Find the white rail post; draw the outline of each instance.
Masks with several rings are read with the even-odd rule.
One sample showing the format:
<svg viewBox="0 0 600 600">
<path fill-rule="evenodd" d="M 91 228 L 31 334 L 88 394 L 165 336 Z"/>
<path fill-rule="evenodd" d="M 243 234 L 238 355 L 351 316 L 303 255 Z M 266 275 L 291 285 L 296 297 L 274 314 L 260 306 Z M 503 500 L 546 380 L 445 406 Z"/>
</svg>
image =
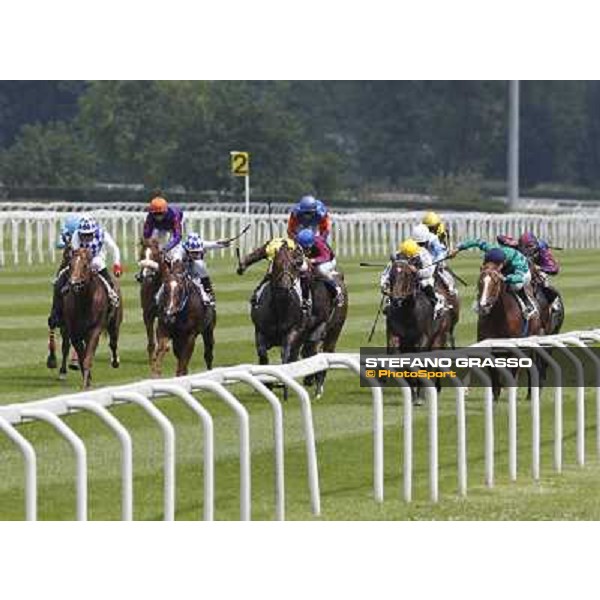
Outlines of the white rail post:
<svg viewBox="0 0 600 600">
<path fill-rule="evenodd" d="M 132 440 L 130 435 L 126 428 L 103 406 L 94 401 L 74 399 L 66 402 L 68 408 L 78 410 L 83 410 L 91 412 L 101 419 L 116 435 L 121 445 L 121 475 L 122 497 L 122 520 L 127 521 L 133 520 L 133 467 Z"/>
<path fill-rule="evenodd" d="M 577 464 L 582 467 L 585 463 L 585 402 L 584 379 L 583 368 L 581 362 L 566 345 L 564 342 L 560 341 L 552 336 L 548 336 L 547 338 L 543 337 L 538 338 L 538 342 L 542 345 L 558 347 L 562 349 L 566 357 L 571 361 L 575 368 L 577 382 L 576 395 L 576 413 L 577 423 L 576 428 Z"/>
<path fill-rule="evenodd" d="M 275 459 L 275 494 L 276 520 L 285 520 L 285 488 L 284 465 L 284 442 L 283 411 L 281 403 L 275 394 L 270 390 L 255 376 L 248 372 L 239 370 L 241 371 L 227 371 L 224 376 L 224 382 L 229 383 L 242 382 L 249 385 L 264 398 L 265 398 L 271 407 L 273 415 L 274 455 Z"/>
<path fill-rule="evenodd" d="M 35 450 L 28 440 L 23 437 L 7 420 L 0 416 L 0 429 L 17 446 L 23 457 L 24 462 L 25 482 L 25 516 L 26 520 L 31 521 L 37 520 L 37 467 Z"/>
<path fill-rule="evenodd" d="M 600 392 L 597 386 L 596 393 L 596 451 L 597 457 L 600 457 Z M 596 331 L 588 331 L 580 332 L 580 337 L 586 337 L 596 343 L 600 343 L 600 333 L 597 329 Z"/>
<path fill-rule="evenodd" d="M 381 388 L 373 383 L 373 379 L 365 379 L 371 390 L 373 417 L 373 477 L 374 497 L 377 502 L 383 502 L 384 496 L 384 435 L 383 394 Z M 351 370 L 356 374 L 360 376 L 360 363 L 353 358 L 332 354 L 327 356 L 328 363 L 332 366 L 342 366 Z"/>
<path fill-rule="evenodd" d="M 152 394 L 163 393 L 169 394 L 179 398 L 200 418 L 203 429 L 203 438 L 204 442 L 203 453 L 204 498 L 203 500 L 204 520 L 211 521 L 214 519 L 214 429 L 213 420 L 210 414 L 193 395 L 181 386 L 172 384 L 162 383 L 157 383 L 152 385 Z"/>
<path fill-rule="evenodd" d="M 30 419 L 42 421 L 51 425 L 69 444 L 74 452 L 76 463 L 76 518 L 80 521 L 87 521 L 87 457 L 85 445 L 79 436 L 56 415 L 47 410 L 41 409 L 23 409 L 19 412 L 23 419 Z"/>
<path fill-rule="evenodd" d="M 230 392 L 220 383 L 201 377 L 190 379 L 191 389 L 209 391 L 215 394 L 227 404 L 235 412 L 238 419 L 239 431 L 240 475 L 240 519 L 244 521 L 251 519 L 251 468 L 249 419 L 248 412 L 235 396 Z"/>
<path fill-rule="evenodd" d="M 273 366 L 262 365 L 260 366 L 252 366 L 250 370 L 252 374 L 259 375 L 269 375 L 277 379 L 286 386 L 290 387 L 297 397 L 300 403 L 304 429 L 308 471 L 308 482 L 311 500 L 311 507 L 314 515 L 319 516 L 321 511 L 319 477 L 313 419 L 310 397 L 306 389 L 297 382 L 291 377 Z"/>
<path fill-rule="evenodd" d="M 413 416 L 412 391 L 408 383 L 403 379 L 394 379 L 393 382 L 401 389 L 403 398 L 403 494 L 403 498 L 406 503 L 410 503 L 412 499 L 413 452 Z"/>
<path fill-rule="evenodd" d="M 554 470 L 559 473 L 562 472 L 562 451 L 563 429 L 563 409 L 562 386 L 562 378 L 561 369 L 558 363 L 551 357 L 549 353 L 534 340 L 520 341 L 514 342 L 519 346 L 531 347 L 552 369 L 554 381 Z"/>
<path fill-rule="evenodd" d="M 164 491 L 163 495 L 164 501 L 164 520 L 171 521 L 175 519 L 175 431 L 173 425 L 161 411 L 145 396 L 139 392 L 127 391 L 116 391 L 111 394 L 113 402 L 118 403 L 122 402 L 135 404 L 144 410 L 156 423 L 162 431 L 164 443 Z"/>
</svg>

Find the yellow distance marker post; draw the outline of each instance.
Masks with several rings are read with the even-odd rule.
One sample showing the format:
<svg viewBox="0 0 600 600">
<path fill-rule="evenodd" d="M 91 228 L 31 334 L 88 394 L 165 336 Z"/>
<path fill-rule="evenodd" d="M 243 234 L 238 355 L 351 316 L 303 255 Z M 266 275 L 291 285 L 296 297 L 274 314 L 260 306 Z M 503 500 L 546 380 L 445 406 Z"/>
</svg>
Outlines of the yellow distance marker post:
<svg viewBox="0 0 600 600">
<path fill-rule="evenodd" d="M 245 209 L 247 222 L 249 222 L 250 210 L 250 187 L 249 183 L 250 169 L 250 155 L 248 152 L 236 151 L 230 151 L 231 171 L 234 176 L 245 177 Z"/>
<path fill-rule="evenodd" d="M 250 170 L 250 155 L 248 152 L 236 151 L 230 151 L 231 171 L 232 175 L 238 177 L 245 177 L 245 202 L 246 224 L 250 223 L 250 186 L 249 182 Z"/>
</svg>

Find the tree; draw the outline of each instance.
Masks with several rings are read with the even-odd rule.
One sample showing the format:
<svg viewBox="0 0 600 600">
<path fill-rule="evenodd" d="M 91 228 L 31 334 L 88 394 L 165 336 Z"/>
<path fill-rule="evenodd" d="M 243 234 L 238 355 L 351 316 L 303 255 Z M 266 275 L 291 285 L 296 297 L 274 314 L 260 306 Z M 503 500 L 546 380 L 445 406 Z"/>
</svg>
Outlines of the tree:
<svg viewBox="0 0 600 600">
<path fill-rule="evenodd" d="M 4 184 L 20 185 L 75 186 L 90 182 L 95 172 L 96 160 L 95 156 L 85 142 L 83 137 L 71 125 L 61 122 L 52 122 L 45 125 L 24 125 L 10 149 L 0 152 L 0 179 Z"/>
</svg>

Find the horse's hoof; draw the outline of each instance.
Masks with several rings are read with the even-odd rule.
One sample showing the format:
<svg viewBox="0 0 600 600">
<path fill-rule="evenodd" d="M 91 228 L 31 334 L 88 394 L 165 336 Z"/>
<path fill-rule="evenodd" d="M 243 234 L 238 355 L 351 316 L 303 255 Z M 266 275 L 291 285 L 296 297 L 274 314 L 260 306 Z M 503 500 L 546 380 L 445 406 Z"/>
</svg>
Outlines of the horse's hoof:
<svg viewBox="0 0 600 600">
<path fill-rule="evenodd" d="M 118 356 L 117 358 L 112 360 L 111 363 L 111 367 L 114 368 L 119 368 L 120 364 L 120 359 Z"/>
<path fill-rule="evenodd" d="M 58 376 L 58 380 L 63 381 L 65 381 L 67 378 L 67 373 L 65 372 L 60 372 Z"/>
<path fill-rule="evenodd" d="M 79 369 L 79 363 L 75 361 L 71 361 L 69 364 L 69 369 L 74 371 L 78 371 Z"/>
<path fill-rule="evenodd" d="M 57 360 L 55 355 L 51 354 L 52 355 L 48 355 L 46 363 L 47 368 L 50 369 L 56 369 L 57 367 Z"/>
</svg>

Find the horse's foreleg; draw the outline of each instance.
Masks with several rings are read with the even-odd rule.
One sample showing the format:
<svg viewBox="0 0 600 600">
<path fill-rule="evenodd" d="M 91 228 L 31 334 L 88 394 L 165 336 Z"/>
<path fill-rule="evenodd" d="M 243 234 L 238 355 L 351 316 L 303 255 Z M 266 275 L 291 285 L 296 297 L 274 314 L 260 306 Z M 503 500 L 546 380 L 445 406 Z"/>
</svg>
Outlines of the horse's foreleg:
<svg viewBox="0 0 600 600">
<path fill-rule="evenodd" d="M 59 372 L 59 379 L 65 379 L 67 374 L 67 363 L 70 347 L 70 340 L 68 335 L 64 327 L 61 331 L 61 336 L 62 342 L 61 347 L 62 357 L 61 364 Z"/>
<path fill-rule="evenodd" d="M 151 316 L 147 314 L 143 314 L 144 322 L 146 328 L 147 340 L 147 351 L 149 364 L 152 369 L 153 359 L 156 349 L 156 332 L 154 324 L 155 324 L 155 317 Z"/>
<path fill-rule="evenodd" d="M 83 380 L 83 387 L 86 389 L 90 387 L 92 378 L 91 371 L 93 363 L 93 359 L 98 345 L 102 329 L 101 326 L 96 326 L 90 333 L 86 342 L 85 353 L 82 366 Z"/>
<path fill-rule="evenodd" d="M 109 340 L 109 345 L 111 352 L 111 366 L 114 368 L 118 368 L 120 365 L 120 360 L 118 352 L 118 342 L 120 326 L 120 319 L 116 317 L 110 321 L 108 328 Z"/>
<path fill-rule="evenodd" d="M 214 328 L 211 326 L 204 328 L 202 334 L 204 346 L 204 358 L 207 370 L 211 370 L 212 369 L 214 354 L 214 347 L 215 343 L 214 334 Z"/>
<path fill-rule="evenodd" d="M 268 345 L 266 337 L 262 332 L 256 331 L 255 334 L 255 341 L 256 349 L 259 361 L 259 364 L 264 365 L 269 364 L 268 351 Z"/>
<path fill-rule="evenodd" d="M 155 350 L 152 359 L 151 368 L 153 377 L 160 377 L 162 370 L 162 362 L 169 349 L 169 338 L 167 333 L 159 324 L 157 331 L 157 341 Z"/>
<path fill-rule="evenodd" d="M 179 352 L 177 371 L 176 376 L 183 376 L 188 374 L 188 367 L 194 351 L 196 339 L 196 334 L 188 334 L 189 338 L 181 345 Z"/>
</svg>

